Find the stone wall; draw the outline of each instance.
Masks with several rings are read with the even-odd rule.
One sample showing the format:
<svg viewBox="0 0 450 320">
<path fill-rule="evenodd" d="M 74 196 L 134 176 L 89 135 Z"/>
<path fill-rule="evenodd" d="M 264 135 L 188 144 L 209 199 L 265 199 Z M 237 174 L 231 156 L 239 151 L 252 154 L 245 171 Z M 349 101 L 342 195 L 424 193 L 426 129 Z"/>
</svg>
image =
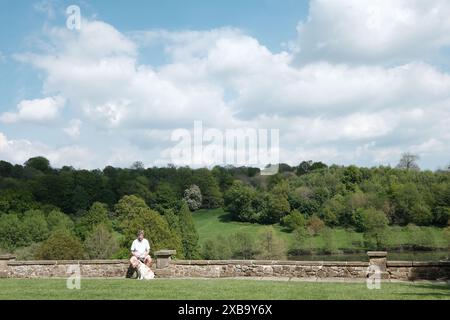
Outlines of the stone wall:
<svg viewBox="0 0 450 320">
<path fill-rule="evenodd" d="M 156 276 L 162 278 L 189 278 L 200 277 L 205 278 L 244 277 L 270 277 L 316 279 L 324 278 L 341 279 L 365 279 L 371 267 L 376 267 L 381 273 L 382 279 L 413 280 L 425 279 L 430 280 L 450 280 L 450 261 L 432 262 L 398 261 L 387 261 L 385 252 L 369 252 L 369 262 L 334 262 L 290 261 L 240 260 L 170 260 L 170 251 L 166 251 L 166 256 L 158 256 L 154 271 Z M 0 256 L 0 277 L 7 278 L 67 278 L 70 274 L 70 266 L 78 266 L 82 277 L 91 277 L 122 278 L 126 275 L 129 265 L 128 260 L 91 260 L 69 261 L 15 261 L 13 256 Z"/>
</svg>

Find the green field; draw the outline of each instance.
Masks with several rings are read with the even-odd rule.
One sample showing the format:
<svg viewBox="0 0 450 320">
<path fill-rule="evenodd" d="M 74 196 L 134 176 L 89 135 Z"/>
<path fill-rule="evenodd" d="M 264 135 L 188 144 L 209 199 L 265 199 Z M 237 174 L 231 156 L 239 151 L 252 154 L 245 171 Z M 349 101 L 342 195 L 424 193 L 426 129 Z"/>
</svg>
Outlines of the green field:
<svg viewBox="0 0 450 320">
<path fill-rule="evenodd" d="M 81 289 L 67 290 L 65 280 L 59 279 L 46 280 L 36 279 L 0 279 L 0 300 L 11 299 L 104 299 L 166 299 L 177 300 L 194 299 L 211 300 L 218 299 L 229 300 L 244 299 L 271 300 L 282 299 L 297 300 L 312 299 L 316 300 L 325 299 L 362 299 L 366 300 L 379 299 L 450 299 L 450 285 L 425 283 L 382 283 L 379 290 L 368 290 L 365 283 L 322 283 L 274 281 L 263 280 L 205 279 L 157 279 L 150 282 L 126 279 L 86 279 L 81 281 Z"/>
<path fill-rule="evenodd" d="M 257 224 L 230 221 L 229 215 L 221 208 L 212 210 L 200 210 L 192 214 L 200 237 L 200 245 L 209 239 L 215 240 L 218 234 L 226 237 L 231 236 L 237 232 L 244 232 L 248 233 L 252 236 L 256 237 L 264 230 L 265 226 Z M 357 251 L 365 251 L 363 239 L 363 234 L 350 230 L 342 228 L 333 228 L 332 235 L 336 248 L 340 250 Z M 390 242 L 393 247 L 400 247 L 408 244 L 411 240 L 411 234 L 406 231 L 406 228 L 395 226 L 389 228 Z M 443 235 L 443 230 L 435 227 L 421 227 L 422 230 L 427 230 L 433 239 L 435 250 L 445 250 L 447 243 Z M 288 248 L 292 245 L 294 239 L 293 234 L 288 232 L 279 224 L 275 224 L 273 227 L 277 235 L 284 240 Z M 306 241 L 307 246 L 314 250 L 319 250 L 325 247 L 325 242 L 323 236 L 319 235 L 309 237 Z M 434 257 L 430 252 L 429 257 Z"/>
</svg>

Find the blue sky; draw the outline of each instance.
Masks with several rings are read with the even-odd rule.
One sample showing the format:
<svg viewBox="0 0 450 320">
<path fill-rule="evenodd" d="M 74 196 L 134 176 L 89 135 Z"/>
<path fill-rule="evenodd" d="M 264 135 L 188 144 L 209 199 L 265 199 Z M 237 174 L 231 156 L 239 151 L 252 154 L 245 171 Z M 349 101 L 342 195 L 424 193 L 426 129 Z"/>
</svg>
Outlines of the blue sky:
<svg viewBox="0 0 450 320">
<path fill-rule="evenodd" d="M 224 131 L 229 128 L 280 129 L 280 160 L 294 165 L 309 159 L 340 164 L 355 164 L 364 166 L 395 165 L 404 151 L 419 154 L 421 168 L 434 169 L 445 167 L 450 161 L 450 84 L 449 65 L 450 45 L 449 4 L 446 0 L 418 1 L 319 0 L 175 1 L 105 1 L 20 0 L 0 2 L 0 158 L 16 163 L 22 163 L 32 156 L 43 155 L 49 158 L 54 166 L 70 165 L 86 168 L 101 168 L 106 165 L 127 166 L 140 159 L 146 166 L 171 163 L 170 153 L 174 146 L 171 136 L 177 128 L 192 129 L 194 121 L 202 121 L 205 127 Z M 82 26 L 80 30 L 67 30 L 65 10 L 71 4 L 81 8 Z"/>
</svg>

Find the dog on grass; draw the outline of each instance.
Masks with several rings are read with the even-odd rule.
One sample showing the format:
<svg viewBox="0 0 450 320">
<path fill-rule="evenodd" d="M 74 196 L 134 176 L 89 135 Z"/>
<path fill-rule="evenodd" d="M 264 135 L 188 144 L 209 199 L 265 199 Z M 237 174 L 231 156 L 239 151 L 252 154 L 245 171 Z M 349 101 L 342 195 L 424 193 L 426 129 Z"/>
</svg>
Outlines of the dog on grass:
<svg viewBox="0 0 450 320">
<path fill-rule="evenodd" d="M 149 268 L 146 264 L 139 260 L 139 264 L 137 269 L 138 271 L 138 279 L 141 280 L 150 280 L 155 278 L 154 272 Z"/>
</svg>

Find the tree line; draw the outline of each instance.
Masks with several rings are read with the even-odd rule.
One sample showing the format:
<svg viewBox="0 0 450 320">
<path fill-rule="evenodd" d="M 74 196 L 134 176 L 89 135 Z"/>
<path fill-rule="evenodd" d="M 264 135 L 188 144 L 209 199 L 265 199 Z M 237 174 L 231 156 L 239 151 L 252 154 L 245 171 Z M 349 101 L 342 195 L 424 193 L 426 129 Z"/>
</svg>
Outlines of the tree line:
<svg viewBox="0 0 450 320">
<path fill-rule="evenodd" d="M 174 166 L 146 168 L 138 161 L 128 168 L 106 167 L 102 170 L 79 170 L 72 167 L 53 168 L 45 157 L 33 157 L 20 166 L 0 160 L 0 247 L 7 251 L 22 247 L 30 248 L 40 258 L 50 259 L 72 251 L 65 248 L 56 249 L 55 245 L 63 243 L 73 249 L 73 255 L 62 257 L 68 259 L 79 255 L 101 258 L 102 252 L 109 257 L 127 257 L 129 243 L 135 236 L 136 229 L 144 229 L 150 235 L 153 249 L 168 247 L 177 249 L 181 258 L 197 258 L 208 254 L 207 248 L 199 249 L 198 236 L 191 214 L 199 209 L 225 208 L 232 220 L 270 225 L 278 222 L 300 239 L 305 230 L 339 227 L 350 228 L 370 235 L 375 243 L 382 240 L 382 231 L 389 225 L 448 226 L 450 218 L 450 174 L 449 170 L 421 171 L 415 162 L 417 157 L 406 153 L 395 168 L 381 166 L 370 168 L 351 166 L 327 165 L 321 162 L 304 161 L 297 166 L 280 164 L 278 175 L 262 176 L 258 168 L 236 167 L 232 166 L 194 169 Z"/>
</svg>

